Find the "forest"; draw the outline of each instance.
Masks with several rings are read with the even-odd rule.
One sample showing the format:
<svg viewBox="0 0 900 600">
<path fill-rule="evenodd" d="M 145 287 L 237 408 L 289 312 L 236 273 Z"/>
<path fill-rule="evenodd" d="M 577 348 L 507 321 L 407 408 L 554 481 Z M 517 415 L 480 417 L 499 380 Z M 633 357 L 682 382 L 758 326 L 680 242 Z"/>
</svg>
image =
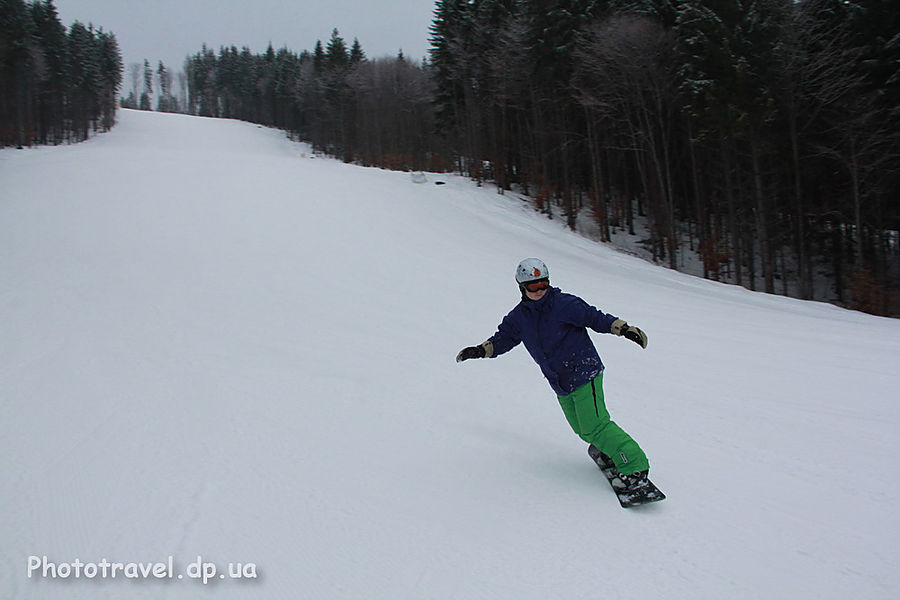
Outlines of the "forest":
<svg viewBox="0 0 900 600">
<path fill-rule="evenodd" d="M 130 65 L 122 106 L 240 119 L 283 129 L 322 152 L 358 164 L 404 170 L 455 171 L 529 199 L 535 209 L 606 241 L 623 232 L 636 238 L 652 259 L 677 270 L 699 262 L 701 276 L 766 292 L 826 301 L 881 315 L 900 316 L 900 13 L 889 0 L 438 0 L 435 5 L 429 58 L 421 63 L 402 57 L 368 58 L 358 40 L 349 45 L 337 31 L 311 51 L 269 48 L 259 55 L 244 47 L 200 48 L 176 73 L 162 64 Z M 109 125 L 108 84 L 122 79 L 121 62 L 80 77 L 81 88 L 71 74 L 81 55 L 101 66 L 116 38 L 76 24 L 64 36 L 45 34 L 39 14 L 53 11 L 51 2 L 0 1 L 22 7 L 19 45 L 0 42 L 2 144 L 57 143 L 78 138 L 74 133 Z M 91 51 L 75 52 L 73 38 L 86 40 Z M 43 123 L 44 110 L 56 117 L 52 129 Z M 64 67 L 32 67 L 52 63 L 59 56 Z M 85 88 L 79 105 L 67 99 Z M 51 90 L 68 98 L 53 105 Z"/>
<path fill-rule="evenodd" d="M 459 1 L 438 1 L 433 28 L 431 64 L 437 88 L 438 124 L 461 156 L 473 158 L 464 166 L 472 176 L 488 176 L 502 187 L 525 188 L 542 210 L 555 211 L 573 227 L 576 218 L 594 218 L 605 240 L 614 227 L 634 231 L 634 216 L 645 216 L 650 227 L 646 242 L 655 259 L 677 269 L 685 252 L 700 257 L 704 276 L 768 292 L 809 298 L 825 298 L 870 312 L 895 315 L 900 259 L 900 11 L 887 0 L 633 0 Z"/>
<path fill-rule="evenodd" d="M 23 0 L 0 0 L 0 146 L 14 146 L 19 148 L 36 144 L 56 144 L 82 141 L 88 138 L 91 132 L 108 131 L 114 124 L 122 72 L 122 57 L 114 34 L 75 22 L 68 29 L 63 25 L 51 0 L 36 1 L 27 3 Z"/>
</svg>

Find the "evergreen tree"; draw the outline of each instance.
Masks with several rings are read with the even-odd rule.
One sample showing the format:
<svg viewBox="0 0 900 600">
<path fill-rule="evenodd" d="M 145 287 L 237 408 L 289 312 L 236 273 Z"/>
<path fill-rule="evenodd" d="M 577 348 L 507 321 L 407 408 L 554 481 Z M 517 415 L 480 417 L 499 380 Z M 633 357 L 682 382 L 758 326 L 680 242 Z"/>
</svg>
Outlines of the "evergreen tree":
<svg viewBox="0 0 900 600">
<path fill-rule="evenodd" d="M 93 29 L 76 21 L 70 28 L 68 36 L 68 46 L 72 61 L 69 75 L 71 104 L 69 117 L 72 122 L 73 133 L 77 141 L 87 139 L 91 127 L 95 124 L 100 108 L 100 91 L 101 87 L 100 58 Z"/>
<path fill-rule="evenodd" d="M 320 40 L 317 40 L 313 53 L 313 65 L 316 75 L 320 75 L 325 69 L 325 53 Z"/>
<path fill-rule="evenodd" d="M 40 61 L 43 67 L 39 73 L 39 87 L 36 112 L 38 130 L 37 141 L 42 144 L 51 143 L 59 143 L 65 139 L 66 126 L 65 121 L 65 106 L 67 91 L 67 75 L 69 68 L 70 59 L 66 42 L 66 29 L 59 20 L 55 6 L 49 1 L 37 2 L 31 5 L 32 18 L 35 29 L 35 36 L 40 48 Z"/>
<path fill-rule="evenodd" d="M 142 110 L 148 111 L 152 110 L 153 80 L 153 74 L 149 62 L 146 58 L 143 64 L 143 90 L 141 94 L 139 108 Z"/>
<path fill-rule="evenodd" d="M 187 61 L 186 68 L 188 81 L 190 113 L 203 116 L 214 117 L 219 117 L 219 96 L 216 84 L 217 78 L 218 63 L 215 53 L 204 44 L 199 52 Z"/>
<path fill-rule="evenodd" d="M 117 91 L 121 85 L 123 68 L 121 55 L 116 37 L 111 33 L 104 33 L 101 28 L 96 38 L 96 42 L 99 65 L 99 119 L 102 131 L 107 131 L 111 129 L 115 122 Z"/>
<path fill-rule="evenodd" d="M 337 29 L 334 29 L 328 44 L 325 55 L 326 61 L 326 68 L 333 71 L 340 71 L 345 69 L 349 66 L 350 58 L 345 41 L 340 35 Z"/>
<path fill-rule="evenodd" d="M 349 60 L 351 65 L 355 65 L 360 63 L 366 60 L 366 56 L 358 40 L 355 38 L 349 54 Z"/>
<path fill-rule="evenodd" d="M 172 94 L 173 77 L 162 61 L 159 61 L 156 73 L 159 84 L 159 96 L 157 110 L 161 112 L 177 112 L 178 108 L 177 101 Z"/>
<path fill-rule="evenodd" d="M 35 91 L 33 82 L 28 74 L 33 72 L 33 40 L 32 35 L 34 27 L 30 12 L 23 0 L 0 0 L 0 117 L 3 125 L 0 131 L 0 141 L 4 144 L 14 144 L 20 147 L 30 142 L 32 136 L 30 108 Z"/>
</svg>

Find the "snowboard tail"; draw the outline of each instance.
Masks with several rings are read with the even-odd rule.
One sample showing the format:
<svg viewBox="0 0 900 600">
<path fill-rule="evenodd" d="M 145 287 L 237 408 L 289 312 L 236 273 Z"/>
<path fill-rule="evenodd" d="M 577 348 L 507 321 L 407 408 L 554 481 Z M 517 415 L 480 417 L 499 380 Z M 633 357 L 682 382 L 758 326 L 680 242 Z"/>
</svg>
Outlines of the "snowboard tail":
<svg viewBox="0 0 900 600">
<path fill-rule="evenodd" d="M 589 454 L 606 478 L 623 508 L 630 508 L 664 500 L 667 496 L 647 478 L 646 484 L 636 489 L 630 490 L 620 477 L 613 460 L 591 444 L 588 449 Z"/>
</svg>

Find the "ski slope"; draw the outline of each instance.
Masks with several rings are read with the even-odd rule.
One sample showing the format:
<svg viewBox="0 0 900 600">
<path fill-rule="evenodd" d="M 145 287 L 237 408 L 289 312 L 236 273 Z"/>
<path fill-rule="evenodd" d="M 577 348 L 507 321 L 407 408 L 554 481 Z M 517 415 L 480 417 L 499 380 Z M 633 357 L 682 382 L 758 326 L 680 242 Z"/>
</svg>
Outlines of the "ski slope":
<svg viewBox="0 0 900 600">
<path fill-rule="evenodd" d="M 658 267 L 571 234 L 512 195 L 502 196 L 457 176 L 429 175 L 429 184 L 412 184 L 409 174 L 362 168 L 308 155 L 280 132 L 240 122 L 125 111 L 113 131 L 74 146 L 0 152 L 0 597 L 12 599 L 508 599 L 595 598 L 735 599 L 891 599 L 900 597 L 899 495 L 900 322 L 705 281 Z M 665 503 L 623 511 L 562 415 L 554 395 L 522 347 L 494 360 L 453 362 L 458 349 L 485 340 L 519 297 L 512 275 L 518 261 L 531 255 L 547 261 L 554 284 L 647 331 L 647 350 L 616 336 L 591 334 L 607 366 L 604 389 L 613 418 L 637 438 L 651 459 L 653 480 L 669 495 Z M 43 576 L 30 557 L 58 565 L 121 563 L 117 576 Z M 164 577 L 131 577 L 140 562 L 166 564 Z M 218 568 L 206 583 L 189 567 L 198 557 Z"/>
</svg>

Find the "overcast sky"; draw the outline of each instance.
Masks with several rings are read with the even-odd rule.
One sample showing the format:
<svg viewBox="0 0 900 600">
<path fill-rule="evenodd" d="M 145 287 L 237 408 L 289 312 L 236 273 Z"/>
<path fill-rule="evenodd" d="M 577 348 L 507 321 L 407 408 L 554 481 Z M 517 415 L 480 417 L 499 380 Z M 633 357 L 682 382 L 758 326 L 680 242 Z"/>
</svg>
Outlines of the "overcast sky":
<svg viewBox="0 0 900 600">
<path fill-rule="evenodd" d="M 326 45 L 336 27 L 349 46 L 356 37 L 369 58 L 394 56 L 401 50 L 410 59 L 420 60 L 427 55 L 429 29 L 433 16 L 435 0 L 54 0 L 61 20 L 67 28 L 76 20 L 114 33 L 118 41 L 127 74 L 128 64 L 148 59 L 153 67 L 161 60 L 173 71 L 182 69 L 185 56 L 199 52 L 203 43 L 216 51 L 222 46 L 249 47 L 253 53 L 263 53 L 270 42 L 276 50 L 284 46 L 296 52 L 313 49 L 317 40 Z"/>
</svg>

